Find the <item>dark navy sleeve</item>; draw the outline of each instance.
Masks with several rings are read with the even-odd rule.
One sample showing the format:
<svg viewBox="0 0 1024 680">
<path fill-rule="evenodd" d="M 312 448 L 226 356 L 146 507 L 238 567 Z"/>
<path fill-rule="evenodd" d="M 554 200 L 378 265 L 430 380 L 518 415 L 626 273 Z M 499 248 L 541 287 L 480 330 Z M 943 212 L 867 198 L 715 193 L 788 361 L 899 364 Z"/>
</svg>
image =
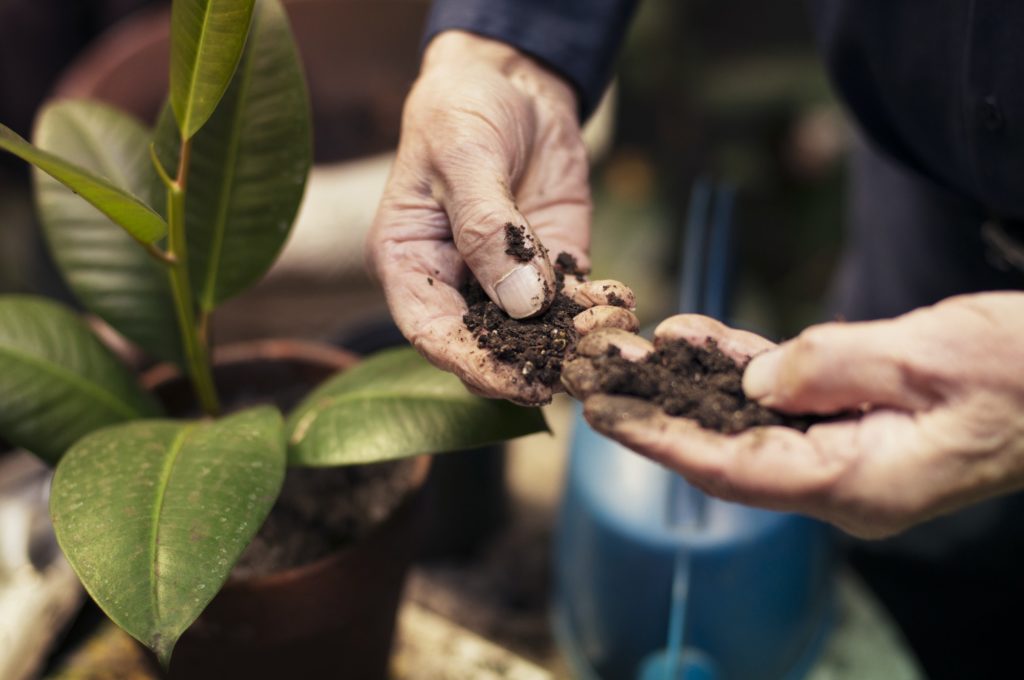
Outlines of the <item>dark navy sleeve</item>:
<svg viewBox="0 0 1024 680">
<path fill-rule="evenodd" d="M 905 166 L 976 202 L 992 217 L 1024 223 L 1024 86 L 1024 2 L 965 2 L 961 0 L 887 0 L 878 3 L 861 0 L 813 0 L 815 25 L 825 62 L 836 88 L 870 140 Z"/>
<path fill-rule="evenodd" d="M 580 99 L 581 117 L 586 118 L 596 107 L 610 79 L 612 65 L 638 0 L 435 0 L 427 23 L 424 44 L 442 30 L 461 29 L 508 43 L 544 63 L 568 80 L 575 87 Z"/>
</svg>

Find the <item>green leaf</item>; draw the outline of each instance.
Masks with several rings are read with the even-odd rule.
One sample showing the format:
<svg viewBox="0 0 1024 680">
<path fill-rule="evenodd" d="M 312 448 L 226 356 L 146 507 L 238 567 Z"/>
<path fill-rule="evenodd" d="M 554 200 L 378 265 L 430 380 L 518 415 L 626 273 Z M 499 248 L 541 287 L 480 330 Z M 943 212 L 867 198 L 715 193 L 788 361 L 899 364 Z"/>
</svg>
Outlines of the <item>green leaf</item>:
<svg viewBox="0 0 1024 680">
<path fill-rule="evenodd" d="M 224 94 L 240 60 L 252 17 L 254 0 L 174 0 L 172 7 L 171 44 L 170 99 L 182 138 L 190 139 L 210 118 Z"/>
<path fill-rule="evenodd" d="M 90 435 L 71 448 L 58 467 L 52 484 L 50 510 L 59 544 L 88 592 L 115 623 L 154 651 L 166 667 L 178 638 L 205 608 L 229 576 L 232 567 L 266 518 L 281 488 L 286 467 L 281 416 L 273 407 L 260 407 L 218 421 L 186 423 L 164 420 L 148 420 L 108 428 Z"/>
<path fill-rule="evenodd" d="M 167 225 L 163 218 L 140 199 L 117 186 L 107 179 L 30 144 L 9 128 L 0 123 L 0 149 L 6 150 L 38 168 L 71 189 L 138 240 L 147 244 L 155 243 L 167 233 Z"/>
<path fill-rule="evenodd" d="M 186 209 L 186 223 L 192 284 L 201 308 L 208 311 L 250 286 L 265 274 L 284 245 L 299 206 L 312 159 L 309 104 L 302 68 L 285 12 L 277 0 L 266 0 L 258 5 L 246 51 L 222 104 L 192 142 Z M 171 168 L 177 157 L 179 141 L 170 116 L 165 114 L 158 123 L 157 144 L 159 155 Z"/>
<path fill-rule="evenodd" d="M 167 272 L 123 230 L 55 180 L 37 170 L 35 178 L 36 203 L 46 238 L 57 265 L 69 286 L 83 305 L 128 338 L 158 358 L 179 363 L 183 354 Z M 132 118 L 106 105 L 84 101 L 62 101 L 46 107 L 38 116 L 34 136 L 36 144 L 44 150 L 61 152 L 65 158 L 94 173 L 106 176 L 119 188 L 137 195 L 145 195 L 157 179 L 148 156 L 150 133 Z"/>
<path fill-rule="evenodd" d="M 161 409 L 153 397 L 141 389 L 130 372 L 105 348 L 76 315 L 56 303 L 27 296 L 0 296 L 0 436 L 13 444 L 25 448 L 54 464 L 75 441 L 94 430 L 119 422 L 161 415 Z"/>
<path fill-rule="evenodd" d="M 478 446 L 545 430 L 546 424 L 539 409 L 524 408 L 502 401 L 484 399 L 471 395 L 457 378 L 432 366 L 412 349 L 404 348 L 382 352 L 330 380 L 310 395 L 289 417 L 286 426 L 289 438 L 289 462 L 296 465 L 329 466 L 367 463 Z"/>
</svg>

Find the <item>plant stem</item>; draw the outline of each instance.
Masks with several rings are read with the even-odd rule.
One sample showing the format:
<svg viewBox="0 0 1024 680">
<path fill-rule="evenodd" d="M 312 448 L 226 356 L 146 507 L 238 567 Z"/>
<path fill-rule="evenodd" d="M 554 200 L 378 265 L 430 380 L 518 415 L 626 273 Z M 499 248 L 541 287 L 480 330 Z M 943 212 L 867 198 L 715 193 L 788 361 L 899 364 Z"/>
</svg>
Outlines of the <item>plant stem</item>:
<svg viewBox="0 0 1024 680">
<path fill-rule="evenodd" d="M 188 269 L 187 246 L 185 231 L 185 203 L 190 145 L 190 140 L 182 140 L 177 178 L 167 183 L 168 253 L 173 262 L 168 266 L 173 297 L 178 321 L 186 354 L 187 370 L 202 409 L 207 415 L 216 415 L 221 410 L 211 372 L 209 350 L 205 340 L 200 338 Z"/>
<path fill-rule="evenodd" d="M 142 246 L 150 256 L 154 258 L 158 262 L 164 265 L 173 265 L 175 262 L 174 258 L 168 253 L 163 251 L 158 247 L 154 245 L 140 242 Z"/>
</svg>

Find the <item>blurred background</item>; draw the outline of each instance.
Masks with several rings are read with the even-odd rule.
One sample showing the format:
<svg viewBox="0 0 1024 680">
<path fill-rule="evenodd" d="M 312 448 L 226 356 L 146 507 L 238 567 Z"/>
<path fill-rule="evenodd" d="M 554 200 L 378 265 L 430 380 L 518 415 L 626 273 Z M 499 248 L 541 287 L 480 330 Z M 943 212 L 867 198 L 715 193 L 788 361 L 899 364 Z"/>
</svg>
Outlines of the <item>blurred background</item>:
<svg viewBox="0 0 1024 680">
<path fill-rule="evenodd" d="M 618 65 L 616 86 L 592 130 L 595 275 L 623 279 L 637 289 L 642 320 L 652 322 L 671 312 L 681 233 L 691 183 L 701 173 L 737 186 L 735 321 L 775 338 L 789 336 L 825 314 L 824 303 L 841 236 L 844 155 L 848 135 L 814 50 L 803 1 L 784 0 L 766 5 L 750 0 L 645 0 L 633 24 Z M 381 311 L 380 299 L 369 292 L 353 306 L 336 297 L 373 287 L 362 275 L 358 238 L 375 206 L 374 182 L 382 182 L 397 133 L 399 107 L 416 69 L 419 25 L 428 2 L 397 1 L 294 0 L 293 15 L 313 89 L 319 169 L 307 193 L 307 210 L 293 241 L 321 229 L 344 250 L 312 248 L 293 243 L 268 285 L 252 293 L 253 299 L 292 294 L 293 285 L 310 305 L 302 311 L 301 333 L 328 339 L 344 335 Z M 0 5 L 0 120 L 27 137 L 38 106 L 50 95 L 100 96 L 152 118 L 160 104 L 165 56 L 152 46 L 162 31 L 151 18 L 167 3 L 153 0 L 94 0 L 69 4 L 60 0 L 7 0 Z M 60 293 L 61 288 L 34 227 L 25 165 L 6 155 L 0 159 L 0 290 Z M 278 331 L 246 316 L 244 299 L 225 312 L 221 332 L 225 338 L 274 334 Z M 281 318 L 279 328 L 297 328 L 291 319 Z M 382 12 L 373 5 L 398 6 L 401 10 Z M 348 10 L 325 10 L 324 5 L 349 5 Z M 98 45 L 94 39 L 117 23 Z M 340 160 L 362 160 L 344 167 Z"/>
<path fill-rule="evenodd" d="M 644 0 L 628 35 L 613 88 L 586 132 L 593 160 L 593 275 L 625 281 L 637 291 L 640 321 L 650 325 L 675 311 L 682 237 L 691 186 L 702 175 L 736 188 L 732 322 L 778 340 L 828 316 L 829 284 L 843 236 L 845 159 L 851 136 L 815 53 L 806 9 L 802 0 Z M 420 30 L 429 2 L 417 0 L 286 0 L 302 52 L 313 98 L 317 161 L 293 238 L 267 280 L 224 306 L 214 322 L 217 341 L 296 334 L 366 352 L 398 341 L 379 291 L 362 267 L 362 237 L 372 219 L 397 140 L 400 106 L 417 70 Z M 407 592 L 417 614 L 403 613 L 396 677 L 493 677 L 480 670 L 464 675 L 450 674 L 454 656 L 437 653 L 437 635 L 469 636 L 479 644 L 475 652 L 494 677 L 564 677 L 569 673 L 553 639 L 548 620 L 551 550 L 572 416 L 569 400 L 559 400 L 547 410 L 554 435 L 519 441 L 498 458 L 501 507 L 468 548 L 427 560 L 412 576 Z M 102 97 L 152 122 L 166 87 L 166 1 L 155 0 L 0 0 L 0 120 L 28 138 L 36 110 L 50 96 Z M 0 157 L 0 292 L 40 293 L 71 301 L 51 264 L 33 216 L 29 175 L 22 163 L 6 155 Z M 900 643 L 862 597 L 860 614 L 881 637 L 831 652 L 848 668 L 886 648 L 898 658 Z M 113 640 L 101 661 L 82 661 L 76 677 L 136 677 L 123 641 Z M 94 630 L 66 639 L 46 666 L 53 672 Z M 874 673 L 822 677 L 914 677 Z M 89 664 L 101 669 L 94 676 L 80 669 Z"/>
</svg>

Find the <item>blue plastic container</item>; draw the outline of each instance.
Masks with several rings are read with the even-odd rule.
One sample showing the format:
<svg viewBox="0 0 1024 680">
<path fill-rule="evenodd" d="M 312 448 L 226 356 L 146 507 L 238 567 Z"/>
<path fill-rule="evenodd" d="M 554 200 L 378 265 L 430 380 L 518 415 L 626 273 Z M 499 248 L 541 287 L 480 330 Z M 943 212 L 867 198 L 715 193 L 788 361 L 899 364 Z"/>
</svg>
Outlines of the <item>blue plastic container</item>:
<svg viewBox="0 0 1024 680">
<path fill-rule="evenodd" d="M 802 677 L 814 661 L 828 630 L 832 601 L 832 554 L 829 527 L 801 516 L 759 510 L 711 499 L 708 504 L 705 527 L 695 532 L 668 526 L 666 513 L 672 473 L 595 432 L 577 415 L 556 548 L 555 625 L 559 640 L 573 665 L 576 677 L 606 680 L 633 680 L 644 675 L 664 652 L 670 607 L 674 561 L 681 542 L 690 552 L 690 576 L 685 643 L 689 654 L 706 655 L 719 680 L 790 680 Z"/>
</svg>

